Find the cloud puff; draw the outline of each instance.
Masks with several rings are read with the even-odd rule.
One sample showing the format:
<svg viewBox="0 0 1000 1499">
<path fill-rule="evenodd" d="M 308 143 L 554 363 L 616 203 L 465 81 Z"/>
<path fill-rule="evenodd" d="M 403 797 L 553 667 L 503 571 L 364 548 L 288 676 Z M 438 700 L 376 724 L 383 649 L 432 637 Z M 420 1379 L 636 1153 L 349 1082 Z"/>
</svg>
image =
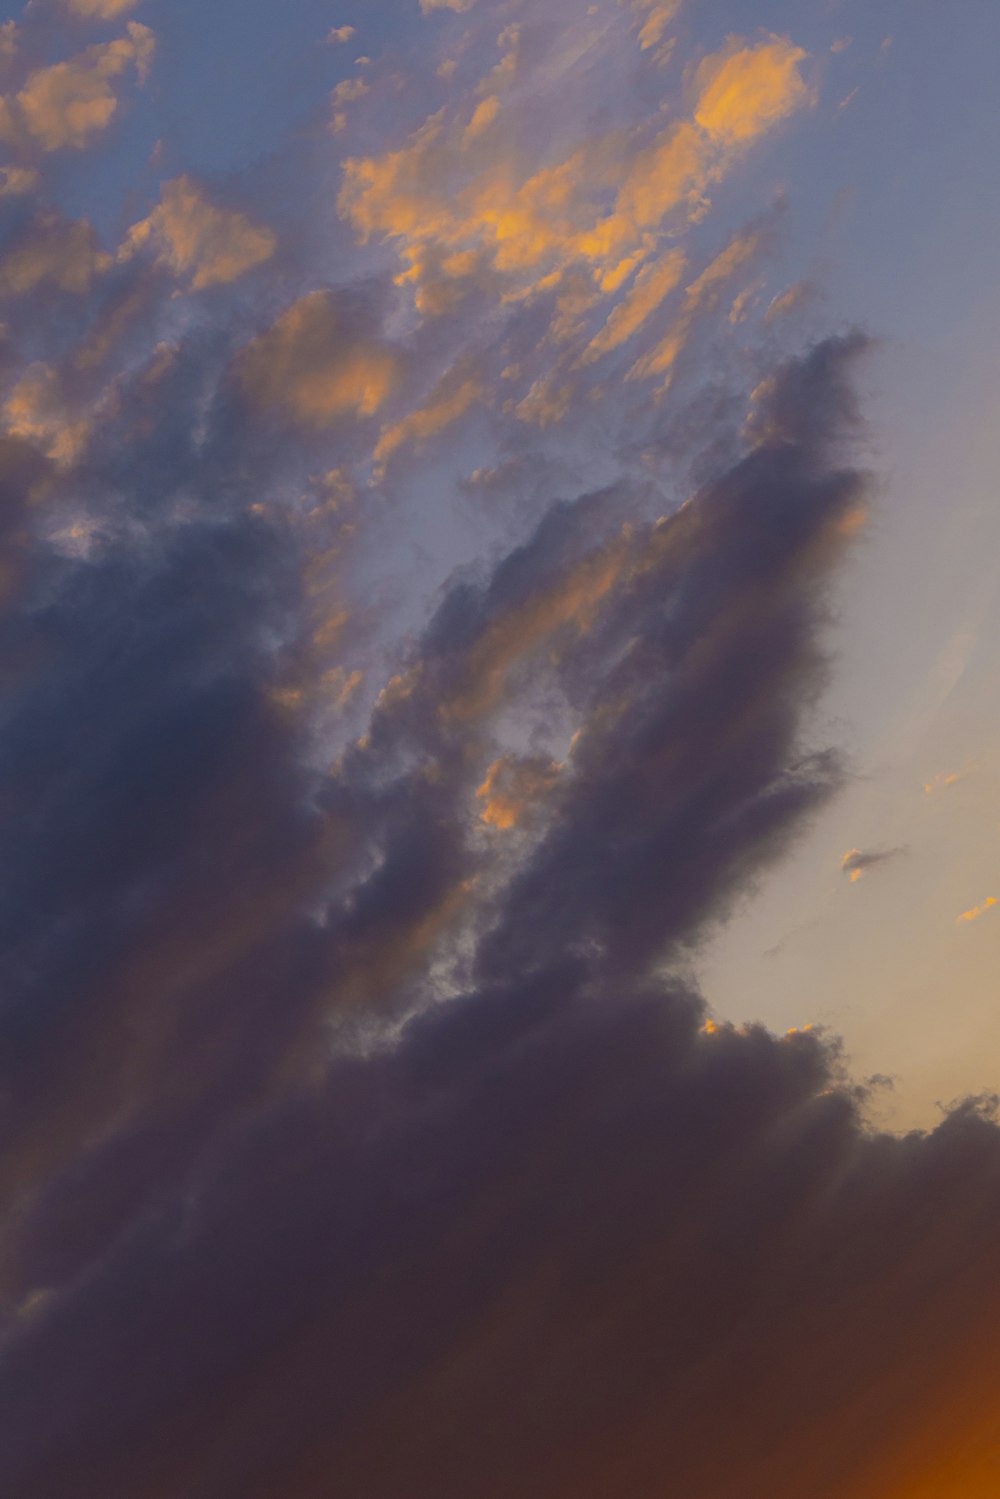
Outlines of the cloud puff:
<svg viewBox="0 0 1000 1499">
<path fill-rule="evenodd" d="M 524 757 L 506 756 L 492 763 L 476 795 L 484 804 L 480 819 L 486 824 L 503 831 L 514 829 L 530 815 L 532 808 L 552 790 L 558 781 L 560 766 L 555 762 L 544 757 Z"/>
<path fill-rule="evenodd" d="M 670 24 L 677 16 L 681 8 L 680 0 L 637 0 L 633 7 L 640 17 L 639 43 L 641 50 L 646 51 L 659 45 L 662 41 Z"/>
<path fill-rule="evenodd" d="M 42 212 L 25 225 L 0 260 L 0 297 L 21 297 L 42 289 L 58 289 L 68 293 L 83 294 L 90 290 L 95 278 L 110 268 L 114 257 L 101 249 L 92 226 L 84 220 L 68 221 L 51 212 Z"/>
<path fill-rule="evenodd" d="M 696 75 L 698 97 L 694 113 L 697 122 L 711 137 L 730 142 L 751 140 L 807 102 L 810 92 L 799 71 L 808 54 L 785 39 L 774 38 L 751 48 L 734 45 L 729 51 L 707 59 L 700 66 Z"/>
<path fill-rule="evenodd" d="M 126 256 L 151 243 L 158 248 L 160 260 L 177 276 L 187 278 L 195 291 L 231 282 L 268 260 L 276 249 L 276 237 L 270 230 L 256 225 L 242 214 L 212 204 L 192 177 L 183 176 L 163 185 L 160 203 L 147 218 L 134 225 L 129 232 L 123 251 Z"/>
<path fill-rule="evenodd" d="M 377 338 L 354 303 L 325 292 L 312 292 L 291 305 L 270 328 L 251 343 L 239 359 L 239 377 L 246 392 L 256 401 L 285 409 L 305 426 L 320 427 L 348 414 L 372 416 L 384 402 L 395 385 L 399 363 L 389 346 Z"/>
<path fill-rule="evenodd" d="M 870 871 L 893 859 L 898 858 L 904 851 L 901 847 L 885 850 L 867 850 L 853 849 L 845 853 L 841 861 L 841 869 L 852 883 L 857 883 Z"/>
<path fill-rule="evenodd" d="M 460 367 L 447 375 L 425 404 L 384 429 L 376 445 L 373 456 L 377 472 L 383 472 L 390 459 L 404 444 L 413 442 L 422 444 L 444 432 L 463 416 L 480 398 L 484 389 L 476 377 Z"/>
<path fill-rule="evenodd" d="M 126 35 L 104 44 L 94 46 L 73 58 L 33 71 L 14 100 L 4 98 L 0 126 L 0 137 L 15 141 L 24 132 L 48 152 L 66 148 L 83 149 L 108 128 L 120 102 L 112 82 L 133 67 L 142 81 L 148 69 L 155 49 L 155 38 L 148 27 L 129 21 Z"/>
</svg>

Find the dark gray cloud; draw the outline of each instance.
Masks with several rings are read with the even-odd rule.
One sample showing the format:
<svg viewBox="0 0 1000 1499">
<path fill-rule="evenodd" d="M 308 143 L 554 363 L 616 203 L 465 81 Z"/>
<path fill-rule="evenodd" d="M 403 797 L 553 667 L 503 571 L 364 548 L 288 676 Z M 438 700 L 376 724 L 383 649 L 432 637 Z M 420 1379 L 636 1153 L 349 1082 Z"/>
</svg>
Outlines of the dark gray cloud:
<svg viewBox="0 0 1000 1499">
<path fill-rule="evenodd" d="M 985 1102 L 960 1105 L 933 1134 L 896 1139 L 870 1133 L 831 1038 L 709 1026 L 701 997 L 670 973 L 839 783 L 837 759 L 809 743 L 808 710 L 824 680 L 823 596 L 866 486 L 842 455 L 856 418 L 849 387 L 860 340 L 834 340 L 775 373 L 754 448 L 662 523 L 643 521 L 645 497 L 622 485 L 553 506 L 529 539 L 484 576 L 456 584 L 374 708 L 365 736 L 320 772 L 305 720 L 275 697 L 311 626 L 297 525 L 248 511 L 244 469 L 217 486 L 241 416 L 227 404 L 202 488 L 191 445 L 138 526 L 110 521 L 88 557 L 58 557 L 34 540 L 22 500 L 43 461 L 10 444 L 4 562 L 13 586 L 2 637 L 8 693 L 2 750 L 3 866 L 4 1332 L 0 1355 L 0 1480 L 19 1499 L 265 1499 L 276 1494 L 581 1499 L 676 1490 L 692 1499 L 842 1499 L 905 1458 L 914 1428 L 945 1446 L 955 1431 L 941 1392 L 962 1389 L 967 1420 L 976 1420 L 980 1369 L 999 1333 L 1000 1133 Z M 510 705 L 535 693 L 576 740 L 525 829 L 483 830 L 476 795 Z M 167 460 L 174 449 L 152 421 L 146 441 Z"/>
</svg>

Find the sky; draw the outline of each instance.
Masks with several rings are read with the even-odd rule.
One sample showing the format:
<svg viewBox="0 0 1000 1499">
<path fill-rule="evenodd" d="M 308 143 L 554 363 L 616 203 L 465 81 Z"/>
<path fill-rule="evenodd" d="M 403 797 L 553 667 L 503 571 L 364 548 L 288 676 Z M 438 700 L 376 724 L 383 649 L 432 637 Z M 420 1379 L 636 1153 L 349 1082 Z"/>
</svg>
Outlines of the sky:
<svg viewBox="0 0 1000 1499">
<path fill-rule="evenodd" d="M 545 0 L 28 0 L 0 24 L 0 1489 L 19 1499 L 802 1499 L 994 1499 L 1000 1486 L 1000 1019 L 1000 555 L 995 156 L 1000 9 L 982 0 Z"/>
</svg>

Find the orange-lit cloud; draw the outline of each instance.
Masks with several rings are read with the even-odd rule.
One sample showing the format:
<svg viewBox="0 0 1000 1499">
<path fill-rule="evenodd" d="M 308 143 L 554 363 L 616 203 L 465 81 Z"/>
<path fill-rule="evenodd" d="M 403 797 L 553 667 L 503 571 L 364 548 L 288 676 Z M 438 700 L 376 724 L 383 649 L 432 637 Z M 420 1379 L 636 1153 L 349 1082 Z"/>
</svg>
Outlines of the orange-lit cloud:
<svg viewBox="0 0 1000 1499">
<path fill-rule="evenodd" d="M 556 371 L 536 379 L 521 400 L 507 404 L 520 421 L 543 429 L 553 426 L 563 420 L 571 408 L 574 394 L 572 385 L 561 379 Z"/>
<path fill-rule="evenodd" d="M 175 276 L 186 278 L 195 291 L 231 282 L 269 259 L 276 249 L 276 237 L 270 230 L 254 224 L 243 214 L 213 205 L 193 178 L 183 176 L 163 185 L 160 203 L 147 218 L 132 227 L 123 248 L 125 257 L 150 244 L 157 248 L 160 263 L 168 267 Z"/>
<path fill-rule="evenodd" d="M 113 20 L 136 8 L 141 0 L 63 0 L 67 8 L 71 13 L 86 19 Z"/>
<path fill-rule="evenodd" d="M 570 639 L 589 633 L 626 571 L 632 556 L 632 538 L 624 532 L 550 581 L 547 587 L 509 610 L 501 612 L 471 647 L 461 677 L 437 706 L 438 716 L 449 724 L 468 724 L 497 710 L 519 665 L 531 659 L 545 644 L 551 648 L 555 637 L 565 631 Z"/>
<path fill-rule="evenodd" d="M 520 825 L 530 810 L 546 797 L 557 783 L 561 767 L 555 762 L 544 757 L 506 756 L 492 763 L 476 795 L 485 804 L 480 815 L 482 822 L 499 830 L 508 831 Z"/>
<path fill-rule="evenodd" d="M 356 28 L 350 25 L 343 25 L 331 29 L 326 38 L 327 42 L 332 45 L 342 45 L 353 39 L 356 34 Z"/>
<path fill-rule="evenodd" d="M 696 81 L 699 95 L 694 114 L 697 122 L 712 138 L 727 144 L 750 142 L 809 101 L 810 91 L 801 74 L 801 65 L 807 58 L 806 52 L 785 39 L 775 37 L 752 48 L 735 45 L 727 52 L 705 60 L 697 70 Z"/>
<path fill-rule="evenodd" d="M 319 428 L 344 415 L 372 416 L 395 387 L 399 362 L 388 346 L 364 332 L 354 329 L 332 294 L 313 291 L 291 305 L 268 331 L 255 338 L 238 360 L 239 377 L 247 393 L 262 404 L 284 409 L 303 425 Z"/>
<path fill-rule="evenodd" d="M 47 365 L 40 362 L 29 367 L 8 395 L 2 407 L 4 430 L 10 435 L 30 441 L 42 451 L 59 467 L 68 468 L 78 460 L 89 438 L 90 425 L 85 416 L 72 413 L 67 409 L 57 372 Z"/>
<path fill-rule="evenodd" d="M 681 7 L 681 0 L 635 0 L 634 8 L 640 17 L 639 46 L 644 52 L 659 45 L 663 40 L 670 24 L 677 16 Z"/>
<path fill-rule="evenodd" d="M 0 197 L 11 197 L 20 196 L 32 191 L 37 187 L 40 181 L 39 174 L 34 169 L 25 167 L 8 166 L 0 168 Z"/>
<path fill-rule="evenodd" d="M 460 370 L 457 375 L 446 376 L 424 406 L 411 412 L 396 423 L 384 429 L 374 450 L 376 472 L 384 471 L 386 464 L 399 448 L 409 442 L 421 444 L 443 432 L 468 411 L 483 394 L 483 388 L 479 380 L 472 376 L 465 377 Z"/>
<path fill-rule="evenodd" d="M 537 163 L 505 137 L 490 151 L 485 146 L 500 108 L 495 79 L 484 80 L 482 96 L 460 122 L 447 107 L 428 117 L 400 150 L 346 161 L 338 208 L 363 241 L 378 238 L 395 243 L 403 265 L 399 284 L 412 285 L 422 311 L 448 305 L 437 297 L 420 302 L 421 287 L 431 278 L 482 278 L 486 269 L 503 277 L 509 297 L 522 298 L 555 288 L 572 267 L 589 273 L 597 292 L 613 298 L 658 248 L 658 237 L 669 220 L 677 232 L 704 216 L 709 189 L 728 174 L 748 147 L 812 97 L 800 71 L 807 54 L 780 38 L 752 46 L 733 45 L 701 65 L 694 118 L 668 122 L 637 150 L 618 134 L 583 141 L 560 161 Z M 606 317 L 608 347 L 614 346 L 620 328 L 640 326 L 655 300 L 655 284 L 667 285 L 675 260 L 661 252 L 657 274 L 634 287 L 630 304 L 614 327 Z"/>
<path fill-rule="evenodd" d="M 924 792 L 926 796 L 931 796 L 941 791 L 949 789 L 965 780 L 972 773 L 969 769 L 957 772 L 947 773 L 940 773 L 924 784 Z"/>
<path fill-rule="evenodd" d="M 991 896 L 986 898 L 982 903 L 964 912 L 956 918 L 958 923 L 971 923 L 977 921 L 999 904 L 998 899 Z"/>
<path fill-rule="evenodd" d="M 845 853 L 841 861 L 841 868 L 852 884 L 856 884 L 872 870 L 881 866 L 888 862 L 897 858 L 905 852 L 902 848 L 863 850 L 855 848 Z"/>
<path fill-rule="evenodd" d="M 635 380 L 669 375 L 677 359 L 687 344 L 699 317 L 705 309 L 715 309 L 724 289 L 735 273 L 752 259 L 762 244 L 760 234 L 741 231 L 687 288 L 683 306 L 671 328 L 663 339 L 631 367 L 627 379 Z"/>
<path fill-rule="evenodd" d="M 22 130 L 47 151 L 85 148 L 110 125 L 120 103 L 113 82 L 129 69 L 135 70 L 141 82 L 146 76 L 155 48 L 155 39 L 151 29 L 136 22 L 129 22 L 126 36 L 92 47 L 75 57 L 32 72 L 15 100 L 6 99 L 0 121 L 0 137 L 16 140 Z"/>
<path fill-rule="evenodd" d="M 499 99 L 494 95 L 490 95 L 480 101 L 476 107 L 465 132 L 467 140 L 472 140 L 481 135 L 496 121 L 500 109 Z"/>
<path fill-rule="evenodd" d="M 77 294 L 87 293 L 97 276 L 113 265 L 113 257 L 101 249 L 92 226 L 84 220 L 67 221 L 52 213 L 43 213 L 37 217 L 14 243 L 0 262 L 0 296 L 10 297 L 24 295 L 46 286 Z"/>
<path fill-rule="evenodd" d="M 610 314 L 602 329 L 593 338 L 581 357 L 581 363 L 589 363 L 620 346 L 632 337 L 680 283 L 686 267 L 686 254 L 680 247 L 674 247 L 639 272 L 629 293 Z"/>
<path fill-rule="evenodd" d="M 775 296 L 769 304 L 764 321 L 771 322 L 794 311 L 808 298 L 811 288 L 809 282 L 803 281 L 795 284 Z"/>
</svg>

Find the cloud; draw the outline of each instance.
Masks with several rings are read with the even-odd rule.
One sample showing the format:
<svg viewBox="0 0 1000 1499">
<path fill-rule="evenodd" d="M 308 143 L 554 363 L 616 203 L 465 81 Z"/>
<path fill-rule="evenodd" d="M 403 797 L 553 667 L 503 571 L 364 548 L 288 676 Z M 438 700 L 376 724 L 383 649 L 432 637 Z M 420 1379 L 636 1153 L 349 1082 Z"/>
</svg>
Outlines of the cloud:
<svg viewBox="0 0 1000 1499">
<path fill-rule="evenodd" d="M 639 13 L 641 20 L 639 35 L 639 43 L 641 50 L 646 51 L 659 45 L 662 41 L 670 24 L 677 16 L 681 8 L 680 0 L 639 0 L 633 7 Z"/>
<path fill-rule="evenodd" d="M 771 322 L 796 310 L 809 296 L 813 289 L 809 282 L 803 281 L 790 286 L 783 292 L 776 295 L 769 304 L 765 316 L 765 321 Z"/>
<path fill-rule="evenodd" d="M 766 248 L 767 224 L 692 237 L 714 187 L 796 96 L 790 42 L 730 43 L 679 100 L 577 138 L 537 128 L 617 79 L 658 64 L 635 41 L 664 7 L 576 7 L 570 24 L 557 6 L 461 69 L 474 79 L 401 144 L 377 107 L 370 153 L 347 170 L 341 236 L 317 273 L 285 215 L 296 181 L 247 170 L 251 219 L 188 177 L 173 180 L 115 257 L 88 226 L 20 206 L 0 269 L 7 279 L 0 449 L 0 1109 L 0 1491 L 25 1499 L 127 1495 L 327 1499 L 332 1487 L 376 1499 L 593 1499 L 674 1491 L 694 1499 L 824 1499 L 903 1492 L 914 1472 L 957 1492 L 992 1438 L 1000 1237 L 1000 1131 L 989 1099 L 961 1103 L 930 1134 L 879 1135 L 832 1036 L 708 1021 L 690 961 L 845 781 L 838 754 L 817 745 L 830 597 L 870 484 L 856 465 L 858 335 L 780 355 L 785 328 L 744 325 L 731 369 L 720 338 L 707 375 L 663 391 L 615 375 L 724 321 L 740 276 Z M 479 101 L 495 98 L 496 121 L 466 137 Z M 709 96 L 711 131 L 692 111 Z"/>
<path fill-rule="evenodd" d="M 681 281 L 686 267 L 686 255 L 680 248 L 674 247 L 639 272 L 629 293 L 614 309 L 601 329 L 591 341 L 581 358 L 581 363 L 589 363 L 627 342 L 643 325 Z"/>
<path fill-rule="evenodd" d="M 671 973 L 840 783 L 836 758 L 809 747 L 808 713 L 822 682 L 824 597 L 867 483 L 844 451 L 856 421 L 850 374 L 864 341 L 838 339 L 771 373 L 747 450 L 662 520 L 629 480 L 545 506 L 528 536 L 451 584 L 354 738 L 328 766 L 311 751 L 309 700 L 362 690 L 345 657 L 310 664 L 324 617 L 331 652 L 350 648 L 351 612 L 312 588 L 336 566 L 361 513 L 351 479 L 338 469 L 301 498 L 298 447 L 265 413 L 283 410 L 308 427 L 378 410 L 401 374 L 370 303 L 341 291 L 306 293 L 248 343 L 207 287 L 199 322 L 123 374 L 82 470 L 52 475 L 32 433 L 0 443 L 2 558 L 11 593 L 1 632 L 14 669 L 0 760 L 6 860 L 0 860 L 4 1131 L 0 1184 L 10 1211 L 0 1261 L 7 1330 L 1 1354 L 2 1487 L 27 1499 L 50 1499 L 70 1471 L 75 1493 L 328 1494 L 330 1481 L 381 1497 L 648 1493 L 668 1474 L 686 1494 L 838 1498 L 912 1462 L 914 1428 L 929 1462 L 973 1446 L 986 1413 L 979 1393 L 1000 1326 L 994 1274 L 1000 1231 L 1000 1134 L 985 1105 L 959 1107 L 931 1136 L 873 1135 L 824 1035 L 705 1024 L 704 1001 Z M 25 523 L 41 475 L 68 521 L 86 496 L 87 554 L 57 549 Z M 511 746 L 508 713 L 536 700 L 562 752 Z"/>
<path fill-rule="evenodd" d="M 441 9 L 445 9 L 460 13 L 470 12 L 476 0 L 420 0 L 421 9 L 425 14 Z"/>
<path fill-rule="evenodd" d="M 155 38 L 148 27 L 129 21 L 126 35 L 104 44 L 94 46 L 73 58 L 33 71 L 14 100 L 4 99 L 0 125 L 0 136 L 15 141 L 23 131 L 48 152 L 68 148 L 83 149 L 108 128 L 120 102 L 112 82 L 133 67 L 141 82 L 146 75 L 155 49 Z"/>
<path fill-rule="evenodd" d="M 444 432 L 463 416 L 483 395 L 482 385 L 476 377 L 459 368 L 445 377 L 425 405 L 409 413 L 397 422 L 384 428 L 374 450 L 374 462 L 377 470 L 383 472 L 390 459 L 407 443 L 422 444 Z"/>
<path fill-rule="evenodd" d="M 326 38 L 327 42 L 332 45 L 338 45 L 345 44 L 356 36 L 356 28 L 349 25 L 343 25 L 331 29 Z"/>
<path fill-rule="evenodd" d="M 29 368 L 8 394 L 2 408 L 5 431 L 12 436 L 31 441 L 59 466 L 69 467 L 80 457 L 89 435 L 89 426 L 86 417 L 69 409 L 56 371 L 41 361 Z"/>
<path fill-rule="evenodd" d="M 292 304 L 267 331 L 255 338 L 238 359 L 238 375 L 244 389 L 254 400 L 268 406 L 284 408 L 304 426 L 321 427 L 346 415 L 372 416 L 385 401 L 396 383 L 399 363 L 391 348 L 366 327 L 363 313 L 350 301 L 325 292 L 312 292 Z"/>
<path fill-rule="evenodd" d="M 731 47 L 700 65 L 694 118 L 670 122 L 636 151 L 617 135 L 585 142 L 560 160 L 542 163 L 502 145 L 496 154 L 482 152 L 484 130 L 450 120 L 447 107 L 429 116 L 400 150 L 346 160 L 338 208 L 364 243 L 376 238 L 393 242 L 404 265 L 399 282 L 419 288 L 432 277 L 480 278 L 486 265 L 508 282 L 508 295 L 523 297 L 551 288 L 571 266 L 589 268 L 599 288 L 613 296 L 651 253 L 658 235 L 672 218 L 674 231 L 702 217 L 709 189 L 729 173 L 750 145 L 811 98 L 799 70 L 807 54 L 779 38 L 753 47 Z M 470 115 L 475 123 L 484 109 L 492 116 L 493 86 Z"/>
<path fill-rule="evenodd" d="M 978 920 L 998 905 L 998 900 L 993 897 L 987 897 L 982 904 L 974 907 L 961 914 L 956 920 L 960 923 L 971 923 Z"/>
<path fill-rule="evenodd" d="M 495 96 L 488 96 L 480 101 L 477 105 L 466 129 L 466 139 L 471 140 L 485 132 L 496 121 L 499 111 L 499 99 Z"/>
<path fill-rule="evenodd" d="M 849 878 L 852 883 L 857 883 L 870 871 L 893 859 L 897 858 L 905 852 L 901 847 L 885 850 L 868 850 L 852 849 L 844 855 L 841 861 L 841 869 Z"/>
<path fill-rule="evenodd" d="M 131 227 L 121 254 L 127 256 L 150 244 L 158 248 L 160 261 L 176 276 L 188 279 L 192 288 L 197 291 L 231 282 L 270 259 L 276 248 L 276 238 L 272 231 L 254 224 L 243 214 L 214 205 L 205 196 L 201 187 L 191 177 L 183 176 L 163 185 L 160 203 L 149 216 Z"/>
<path fill-rule="evenodd" d="M 695 74 L 698 97 L 694 113 L 695 120 L 711 137 L 730 143 L 752 140 L 809 101 L 809 88 L 801 75 L 800 66 L 807 58 L 805 51 L 784 39 L 776 37 L 750 48 L 734 45 L 731 50 L 705 60 Z"/>
<path fill-rule="evenodd" d="M 536 804 L 556 786 L 561 767 L 554 761 L 541 757 L 524 757 L 506 756 L 492 763 L 476 795 L 484 804 L 480 820 L 501 831 L 510 831 L 524 822 Z"/>
<path fill-rule="evenodd" d="M 33 169 L 24 167 L 6 166 L 0 169 L 0 197 L 16 197 L 35 190 L 40 181 L 39 174 Z"/>
<path fill-rule="evenodd" d="M 973 773 L 970 768 L 962 771 L 949 773 L 939 773 L 923 786 L 924 792 L 928 797 L 949 789 L 965 780 Z"/>
<path fill-rule="evenodd" d="M 90 290 L 96 277 L 107 271 L 113 263 L 113 257 L 101 249 L 93 227 L 85 220 L 70 221 L 43 210 L 22 229 L 0 261 L 0 297 L 23 297 L 39 290 L 56 288 L 64 292 L 81 295 Z"/>
<path fill-rule="evenodd" d="M 86 19 L 113 20 L 136 8 L 140 0 L 65 0 L 66 7 L 70 13 Z"/>
</svg>

